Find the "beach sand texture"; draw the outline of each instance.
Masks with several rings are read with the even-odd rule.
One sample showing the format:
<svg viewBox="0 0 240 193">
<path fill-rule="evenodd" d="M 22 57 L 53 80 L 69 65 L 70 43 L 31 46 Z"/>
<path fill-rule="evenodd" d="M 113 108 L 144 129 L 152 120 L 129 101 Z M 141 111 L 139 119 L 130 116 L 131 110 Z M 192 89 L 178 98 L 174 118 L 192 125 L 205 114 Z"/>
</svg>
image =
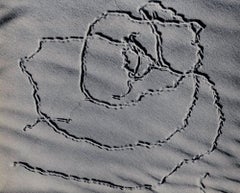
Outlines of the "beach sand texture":
<svg viewBox="0 0 240 193">
<path fill-rule="evenodd" d="M 0 63 L 1 67 L 0 94 L 0 192 L 7 193 L 57 192 L 66 193 L 73 192 L 96 193 L 117 192 L 196 193 L 215 193 L 219 192 L 236 193 L 240 192 L 239 166 L 240 161 L 239 108 L 239 53 L 240 27 L 239 14 L 240 2 L 236 0 L 203 0 L 199 1 L 193 0 L 132 1 L 128 0 L 110 1 L 82 1 L 66 0 L 61 1 L 3 0 L 0 3 Z"/>
</svg>

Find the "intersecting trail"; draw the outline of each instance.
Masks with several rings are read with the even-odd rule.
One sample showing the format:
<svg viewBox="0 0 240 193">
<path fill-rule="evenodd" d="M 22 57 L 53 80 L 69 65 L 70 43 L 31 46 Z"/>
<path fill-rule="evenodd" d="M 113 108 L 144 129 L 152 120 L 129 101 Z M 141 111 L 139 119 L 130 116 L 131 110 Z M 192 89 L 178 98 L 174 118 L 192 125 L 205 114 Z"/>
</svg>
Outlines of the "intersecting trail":
<svg viewBox="0 0 240 193">
<path fill-rule="evenodd" d="M 90 23 L 84 36 L 48 37 L 44 37 L 40 39 L 37 49 L 30 55 L 20 59 L 19 66 L 24 75 L 28 78 L 29 82 L 33 89 L 32 93 L 38 118 L 33 124 L 28 124 L 24 127 L 24 131 L 34 128 L 40 122 L 46 123 L 52 130 L 70 140 L 77 142 L 84 142 L 103 150 L 110 151 L 118 151 L 133 150 L 142 147 L 150 149 L 156 147 L 161 147 L 169 142 L 175 135 L 184 131 L 187 127 L 194 109 L 197 105 L 199 90 L 201 84 L 207 84 L 212 94 L 213 104 L 215 107 L 218 120 L 218 125 L 216 129 L 216 135 L 213 139 L 210 148 L 204 152 L 197 154 L 191 158 L 184 159 L 175 165 L 171 171 L 159 180 L 158 185 L 164 184 L 169 177 L 179 170 L 183 166 L 201 159 L 206 155 L 210 155 L 217 147 L 219 138 L 222 134 L 222 130 L 225 119 L 219 95 L 214 83 L 207 74 L 203 73 L 199 70 L 203 64 L 204 50 L 200 42 L 200 32 L 204 29 L 205 25 L 201 21 L 188 19 L 183 15 L 177 13 L 174 9 L 165 7 L 159 2 L 151 1 L 139 9 L 140 18 L 134 17 L 129 12 L 119 11 L 107 11 Z M 124 108 L 129 108 L 143 102 L 143 98 L 161 94 L 165 92 L 172 92 L 176 91 L 186 78 L 192 78 L 193 82 L 193 91 L 190 103 L 182 120 L 182 124 L 173 130 L 174 131 L 164 138 L 157 141 L 145 141 L 139 140 L 131 144 L 115 145 L 108 145 L 91 138 L 73 135 L 63 128 L 59 127 L 58 122 L 64 122 L 67 124 L 71 122 L 71 118 L 54 118 L 42 110 L 41 105 L 41 97 L 39 93 L 39 86 L 31 73 L 26 67 L 26 63 L 33 59 L 43 48 L 44 43 L 48 42 L 53 43 L 59 42 L 66 43 L 72 41 L 77 41 L 82 42 L 82 48 L 80 54 L 80 63 L 81 73 L 79 79 L 80 89 L 85 96 L 87 101 L 111 109 L 120 110 Z M 178 78 L 172 85 L 156 89 L 148 89 L 140 93 L 138 97 L 133 100 L 116 104 L 110 102 L 95 98 L 91 95 L 85 84 L 85 77 L 87 73 L 87 68 L 86 64 L 87 60 L 86 54 L 88 51 L 88 41 L 96 38 L 115 46 L 123 47 L 121 54 L 126 67 L 130 66 L 127 54 L 129 50 L 138 56 L 138 63 L 133 72 L 128 68 L 124 69 L 129 71 L 128 90 L 124 94 L 115 97 L 121 100 L 130 93 L 135 81 L 142 79 L 154 69 L 161 71 L 166 71 Z M 164 27 L 169 26 L 186 27 L 192 34 L 192 44 L 196 50 L 196 58 L 194 64 L 188 69 L 182 72 L 173 68 L 169 62 L 164 58 L 162 45 L 164 41 L 161 34 L 155 26 L 160 25 Z M 140 24 L 147 24 L 150 28 L 156 40 L 155 45 L 156 55 L 153 56 L 146 52 L 146 48 L 135 40 L 133 34 L 129 34 L 128 39 L 116 40 L 102 33 L 94 33 L 92 32 L 96 24 L 113 15 L 119 17 L 123 17 L 134 23 Z M 145 189 L 151 189 L 153 185 L 141 185 L 133 187 L 118 185 L 111 182 L 94 179 L 85 178 L 32 166 L 26 162 L 16 161 L 13 165 L 22 167 L 32 172 L 47 176 L 53 176 L 60 177 L 67 180 L 82 182 L 86 183 L 103 185 L 112 188 L 124 190 Z M 167 19 L 159 18 L 155 12 L 151 17 L 146 8 L 149 5 L 155 6 L 162 11 L 171 15 L 171 19 Z M 150 63 L 142 75 L 137 74 L 140 58 L 146 58 Z"/>
</svg>

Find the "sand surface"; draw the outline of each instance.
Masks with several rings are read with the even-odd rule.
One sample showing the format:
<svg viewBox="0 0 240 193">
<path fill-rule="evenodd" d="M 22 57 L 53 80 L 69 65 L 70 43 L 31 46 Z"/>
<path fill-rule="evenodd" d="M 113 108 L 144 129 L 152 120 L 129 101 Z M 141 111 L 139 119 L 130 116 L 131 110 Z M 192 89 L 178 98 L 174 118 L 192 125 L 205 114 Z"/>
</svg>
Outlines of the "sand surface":
<svg viewBox="0 0 240 193">
<path fill-rule="evenodd" d="M 240 35 L 240 0 L 165 0 L 159 1 L 133 0 L 64 0 L 60 1 L 52 0 L 35 1 L 31 0 L 0 0 L 0 193 L 108 193 L 133 192 L 180 193 L 240 193 L 240 135 L 239 131 L 240 121 L 239 113 L 240 81 L 239 65 Z"/>
</svg>

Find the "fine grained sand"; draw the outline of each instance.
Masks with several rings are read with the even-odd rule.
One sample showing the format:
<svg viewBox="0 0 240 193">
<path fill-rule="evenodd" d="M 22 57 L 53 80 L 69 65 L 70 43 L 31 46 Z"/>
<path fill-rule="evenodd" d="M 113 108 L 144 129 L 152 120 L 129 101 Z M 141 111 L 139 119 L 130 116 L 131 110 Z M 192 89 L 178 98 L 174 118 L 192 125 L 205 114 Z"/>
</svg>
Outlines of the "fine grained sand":
<svg viewBox="0 0 240 193">
<path fill-rule="evenodd" d="M 239 14 L 240 2 L 236 0 L 200 0 L 161 1 L 150 2 L 142 0 L 135 1 L 125 0 L 117 1 L 67 0 L 63 1 L 1 0 L 0 5 L 0 60 L 1 70 L 0 87 L 1 91 L 0 108 L 0 192 L 6 193 L 77 192 L 101 193 L 110 192 L 133 192 L 186 193 L 191 192 L 214 193 L 221 192 L 236 193 L 240 192 L 239 111 L 239 40 Z"/>
</svg>

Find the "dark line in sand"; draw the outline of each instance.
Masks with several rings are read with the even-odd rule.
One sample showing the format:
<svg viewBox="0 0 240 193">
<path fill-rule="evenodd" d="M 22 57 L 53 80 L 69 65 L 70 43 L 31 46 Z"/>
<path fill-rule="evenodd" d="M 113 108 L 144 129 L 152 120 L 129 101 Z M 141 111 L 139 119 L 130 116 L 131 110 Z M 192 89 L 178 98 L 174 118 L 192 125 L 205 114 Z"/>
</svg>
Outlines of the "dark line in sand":
<svg viewBox="0 0 240 193">
<path fill-rule="evenodd" d="M 144 190 L 142 189 L 148 190 L 152 190 L 152 185 L 147 184 L 135 186 L 129 186 L 119 185 L 109 181 L 101 180 L 93 178 L 82 177 L 76 176 L 78 175 L 67 174 L 62 172 L 51 170 L 46 170 L 42 168 L 38 167 L 35 167 L 26 162 L 18 161 L 20 162 L 14 162 L 14 167 L 22 167 L 31 172 L 39 174 L 44 176 L 48 176 L 62 178 L 62 179 L 72 181 L 81 183 L 92 184 L 109 187 L 109 188 L 123 190 Z"/>
</svg>

